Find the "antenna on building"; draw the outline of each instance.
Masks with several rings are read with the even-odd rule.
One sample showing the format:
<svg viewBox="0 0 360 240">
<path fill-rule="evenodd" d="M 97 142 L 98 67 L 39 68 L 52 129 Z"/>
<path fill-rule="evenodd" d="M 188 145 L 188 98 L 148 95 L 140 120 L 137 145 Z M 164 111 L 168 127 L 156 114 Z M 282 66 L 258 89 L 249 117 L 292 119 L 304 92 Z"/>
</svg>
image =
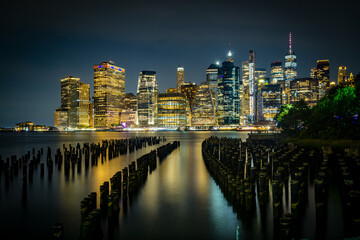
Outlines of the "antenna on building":
<svg viewBox="0 0 360 240">
<path fill-rule="evenodd" d="M 289 52 L 292 53 L 292 40 L 291 31 L 289 34 Z"/>
</svg>

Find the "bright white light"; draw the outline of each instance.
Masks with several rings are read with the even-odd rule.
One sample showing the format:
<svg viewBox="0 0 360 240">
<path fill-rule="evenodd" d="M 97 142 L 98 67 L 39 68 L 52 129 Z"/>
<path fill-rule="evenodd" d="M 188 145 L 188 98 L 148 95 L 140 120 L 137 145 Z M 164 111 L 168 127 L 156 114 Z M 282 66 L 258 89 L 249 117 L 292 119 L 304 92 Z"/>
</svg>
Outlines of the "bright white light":
<svg viewBox="0 0 360 240">
<path fill-rule="evenodd" d="M 220 64 L 218 60 L 216 63 L 216 65 L 219 65 Z"/>
<path fill-rule="evenodd" d="M 228 57 L 231 57 L 232 55 L 231 51 L 228 52 Z"/>
</svg>

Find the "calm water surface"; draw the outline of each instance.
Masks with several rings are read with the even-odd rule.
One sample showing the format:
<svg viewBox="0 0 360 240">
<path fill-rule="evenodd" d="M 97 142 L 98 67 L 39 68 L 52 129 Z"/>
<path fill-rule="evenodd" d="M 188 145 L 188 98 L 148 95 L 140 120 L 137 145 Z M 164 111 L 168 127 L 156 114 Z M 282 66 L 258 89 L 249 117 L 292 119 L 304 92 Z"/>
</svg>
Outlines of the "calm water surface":
<svg viewBox="0 0 360 240">
<path fill-rule="evenodd" d="M 146 182 L 138 194 L 126 209 L 121 208 L 118 225 L 112 232 L 105 232 L 105 238 L 113 239 L 235 239 L 235 228 L 238 223 L 240 227 L 240 239 L 273 239 L 273 228 L 271 202 L 266 212 L 261 214 L 258 207 L 249 215 L 238 217 L 224 197 L 221 191 L 207 171 L 201 153 L 201 144 L 203 140 L 213 135 L 231 137 L 247 138 L 247 133 L 231 132 L 164 132 L 150 133 L 83 132 L 85 133 L 0 133 L 0 154 L 4 158 L 14 155 L 21 156 L 33 148 L 37 149 L 44 148 L 44 156 L 46 156 L 46 147 L 50 146 L 54 155 L 56 148 L 62 148 L 63 144 L 75 146 L 76 143 L 93 142 L 109 139 L 129 138 L 135 136 L 165 136 L 168 142 L 176 140 L 181 141 L 181 146 L 168 156 L 148 177 Z M 99 187 L 105 181 L 109 181 L 114 174 L 139 157 L 160 146 L 154 145 L 114 159 L 92 167 L 87 172 L 83 166 L 81 173 L 70 172 L 70 176 L 66 177 L 63 168 L 59 171 L 55 167 L 52 177 L 48 178 L 45 167 L 45 177 L 40 179 L 40 168 L 35 170 L 33 182 L 27 184 L 27 189 L 23 190 L 21 177 L 14 178 L 8 189 L 5 188 L 3 179 L 0 183 L 0 231 L 4 239 L 48 239 L 51 235 L 51 225 L 57 222 L 63 222 L 65 227 L 65 239 L 75 239 L 79 236 L 80 228 L 80 201 L 91 192 L 96 191 L 99 205 Z M 343 233 L 339 200 L 335 189 L 329 200 L 328 228 L 324 236 L 328 239 L 340 239 Z M 303 223 L 300 227 L 305 238 L 316 239 L 313 187 L 309 186 L 309 200 L 305 209 Z"/>
</svg>

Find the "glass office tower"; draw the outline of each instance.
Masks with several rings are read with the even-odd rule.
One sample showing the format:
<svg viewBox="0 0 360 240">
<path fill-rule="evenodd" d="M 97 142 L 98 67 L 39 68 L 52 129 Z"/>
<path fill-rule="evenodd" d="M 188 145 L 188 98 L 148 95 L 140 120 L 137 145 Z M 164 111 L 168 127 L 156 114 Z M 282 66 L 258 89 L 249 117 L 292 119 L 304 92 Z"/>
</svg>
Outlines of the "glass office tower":
<svg viewBox="0 0 360 240">
<path fill-rule="evenodd" d="M 240 107 L 239 102 L 240 72 L 240 68 L 234 65 L 234 62 L 232 58 L 231 52 L 229 52 L 227 60 L 223 62 L 221 67 L 219 68 L 218 87 L 218 122 L 219 126 L 239 125 L 239 115 Z"/>
<path fill-rule="evenodd" d="M 158 108 L 157 107 L 158 87 L 156 75 L 156 71 L 141 71 L 139 75 L 137 93 L 138 100 L 137 103 L 137 125 L 141 127 L 157 127 L 157 112 Z"/>
<path fill-rule="evenodd" d="M 94 128 L 107 128 L 114 127 L 120 125 L 120 116 L 121 112 L 124 107 L 125 87 L 125 69 L 119 67 L 114 65 L 114 63 L 110 61 L 111 62 L 103 62 L 100 64 L 94 65 Z"/>
</svg>

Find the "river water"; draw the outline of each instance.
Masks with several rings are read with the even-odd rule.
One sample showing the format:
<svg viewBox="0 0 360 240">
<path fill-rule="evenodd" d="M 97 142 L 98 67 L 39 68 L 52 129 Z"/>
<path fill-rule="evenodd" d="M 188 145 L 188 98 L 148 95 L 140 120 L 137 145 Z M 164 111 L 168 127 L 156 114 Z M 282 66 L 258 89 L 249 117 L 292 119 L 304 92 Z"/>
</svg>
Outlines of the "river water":
<svg viewBox="0 0 360 240">
<path fill-rule="evenodd" d="M 0 133 L 0 154 L 3 159 L 12 155 L 21 156 L 33 148 L 37 149 L 44 148 L 44 159 L 48 145 L 52 150 L 53 156 L 56 149 L 70 144 L 75 147 L 76 143 L 95 142 L 101 142 L 101 140 L 128 138 L 136 136 L 165 136 L 168 143 L 178 139 L 182 145 L 169 155 L 148 177 L 146 182 L 139 192 L 126 209 L 122 208 L 120 212 L 118 224 L 112 231 L 103 233 L 106 239 L 235 239 L 235 228 L 239 225 L 240 239 L 274 239 L 271 202 L 264 215 L 258 208 L 245 216 L 239 216 L 228 203 L 220 189 L 207 171 L 201 153 L 201 144 L 203 140 L 213 135 L 246 139 L 248 133 L 238 132 L 147 132 L 131 133 L 109 132 L 62 132 L 60 133 Z M 60 222 L 64 223 L 65 233 L 65 239 L 77 239 L 80 232 L 80 201 L 91 192 L 97 192 L 99 201 L 99 187 L 117 172 L 139 157 L 160 146 L 154 145 L 91 167 L 87 172 L 83 166 L 81 173 L 70 171 L 70 176 L 65 176 L 63 167 L 59 172 L 56 167 L 50 178 L 45 172 L 45 178 L 40 178 L 40 169 L 35 170 L 32 183 L 27 183 L 27 188 L 23 189 L 22 179 L 19 175 L 11 182 L 9 188 L 5 187 L 4 180 L 0 180 L 0 239 L 49 239 L 52 231 L 51 226 L 55 223 Z M 306 205 L 301 226 L 301 237 L 312 239 L 318 238 L 331 239 L 341 239 L 343 235 L 342 214 L 340 200 L 336 187 L 330 189 L 328 215 L 325 232 L 319 235 L 316 231 L 315 212 L 313 187 L 310 183 L 308 194 L 309 199 Z"/>
</svg>

